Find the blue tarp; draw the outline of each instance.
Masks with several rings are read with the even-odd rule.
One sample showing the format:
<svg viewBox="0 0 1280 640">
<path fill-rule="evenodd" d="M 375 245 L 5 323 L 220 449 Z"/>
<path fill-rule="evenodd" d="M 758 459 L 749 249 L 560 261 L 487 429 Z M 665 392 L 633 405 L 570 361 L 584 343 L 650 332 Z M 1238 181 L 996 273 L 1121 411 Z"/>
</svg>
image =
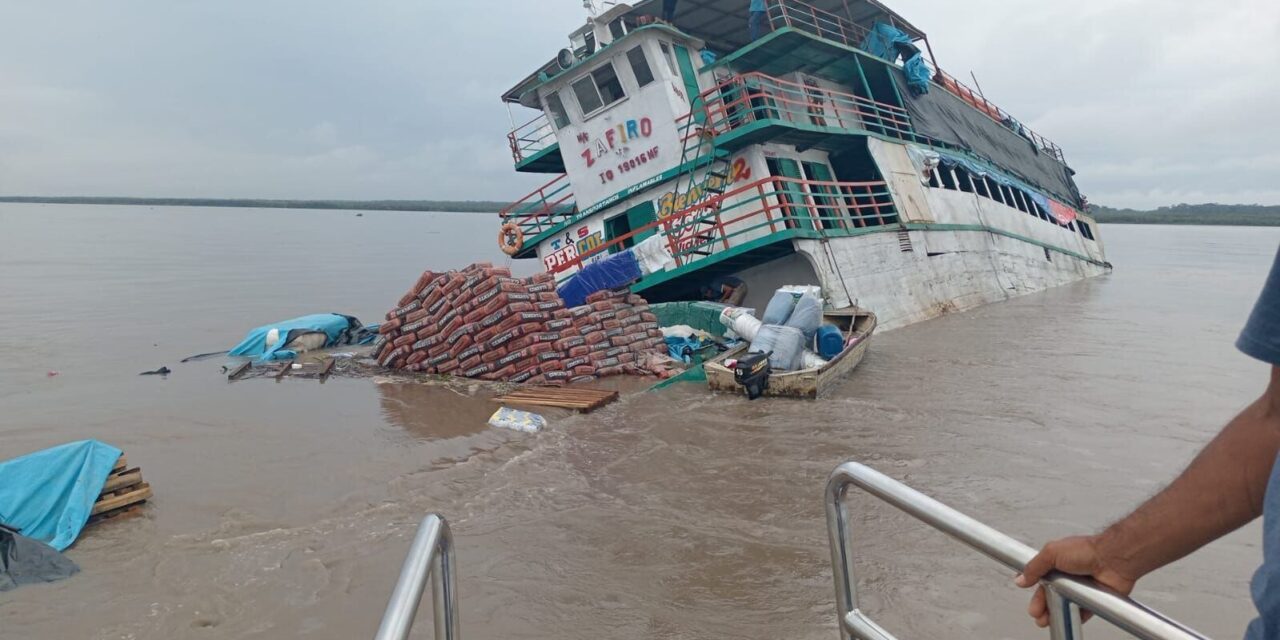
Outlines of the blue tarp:
<svg viewBox="0 0 1280 640">
<path fill-rule="evenodd" d="M 123 452 L 99 441 L 88 440 L 67 444 L 0 463 L 0 523 L 18 531 L 24 536 L 46 543 L 59 551 L 64 550 L 73 543 L 89 518 L 93 507 L 114 465 Z"/>
<path fill-rule="evenodd" d="M 298 354 L 284 348 L 295 338 L 310 333 L 324 333 L 326 337 L 326 347 L 331 347 L 349 344 L 365 344 L 373 341 L 376 335 L 362 326 L 357 318 L 337 314 L 315 314 L 263 326 L 253 329 L 240 344 L 230 351 L 231 356 L 254 357 L 264 361 L 275 360 L 286 360 L 296 358 Z M 268 336 L 272 330 L 277 330 L 279 338 L 272 346 L 267 345 Z"/>
<path fill-rule="evenodd" d="M 920 96 L 928 93 L 930 83 L 933 73 L 921 53 L 917 53 L 905 62 L 903 70 L 907 80 L 908 87 L 913 96 Z"/>
<path fill-rule="evenodd" d="M 615 254 L 604 260 L 585 266 L 575 275 L 558 288 L 558 293 L 565 303 L 566 307 L 575 307 L 585 304 L 586 297 L 597 291 L 622 287 L 641 279 L 642 273 L 639 263 L 632 250 L 628 249 Z"/>
<path fill-rule="evenodd" d="M 901 53 L 897 46 L 900 43 L 914 47 L 910 39 L 905 33 L 893 26 L 882 22 L 876 22 L 860 47 L 865 51 L 875 56 L 891 61 L 896 61 Z"/>
<path fill-rule="evenodd" d="M 959 166 L 974 175 L 986 177 L 1000 184 L 1022 191 L 1025 196 L 1036 203 L 1046 212 L 1050 211 L 1049 198 L 1033 188 L 1017 180 L 989 167 L 967 158 L 942 152 L 937 152 L 942 166 L 948 168 Z"/>
</svg>

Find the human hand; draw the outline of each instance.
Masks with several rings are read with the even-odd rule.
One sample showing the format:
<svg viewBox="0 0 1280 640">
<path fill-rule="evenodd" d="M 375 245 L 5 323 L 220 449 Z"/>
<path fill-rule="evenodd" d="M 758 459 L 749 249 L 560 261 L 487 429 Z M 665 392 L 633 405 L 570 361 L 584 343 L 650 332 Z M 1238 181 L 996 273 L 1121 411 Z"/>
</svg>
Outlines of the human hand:
<svg viewBox="0 0 1280 640">
<path fill-rule="evenodd" d="M 1023 589 L 1035 586 L 1051 571 L 1055 570 L 1068 574 L 1091 577 L 1098 583 L 1126 596 L 1131 593 L 1139 576 L 1132 576 L 1105 553 L 1099 536 L 1077 536 L 1050 542 L 1027 564 L 1023 572 L 1015 578 L 1015 584 Z M 1049 613 L 1045 590 L 1040 585 L 1032 598 L 1027 611 L 1039 627 L 1047 627 L 1049 623 Z M 1088 612 L 1082 612 L 1082 621 L 1093 616 Z"/>
</svg>

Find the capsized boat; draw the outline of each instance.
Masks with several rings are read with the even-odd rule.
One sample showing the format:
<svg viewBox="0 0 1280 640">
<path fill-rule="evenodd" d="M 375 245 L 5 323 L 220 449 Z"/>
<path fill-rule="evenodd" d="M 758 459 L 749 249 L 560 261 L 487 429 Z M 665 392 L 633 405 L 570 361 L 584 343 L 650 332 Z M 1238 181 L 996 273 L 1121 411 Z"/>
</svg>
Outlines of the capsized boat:
<svg viewBox="0 0 1280 640">
<path fill-rule="evenodd" d="M 823 395 L 837 384 L 838 380 L 857 367 L 865 356 L 878 321 L 875 314 L 865 309 L 853 307 L 845 309 L 824 312 L 823 321 L 839 328 L 845 339 L 845 350 L 821 367 L 787 372 L 775 372 L 771 374 L 763 395 L 769 397 L 786 397 L 815 399 Z M 735 380 L 734 372 L 729 363 L 747 354 L 750 345 L 744 343 L 707 362 L 704 366 L 709 387 L 715 392 L 742 393 L 744 388 Z"/>
</svg>

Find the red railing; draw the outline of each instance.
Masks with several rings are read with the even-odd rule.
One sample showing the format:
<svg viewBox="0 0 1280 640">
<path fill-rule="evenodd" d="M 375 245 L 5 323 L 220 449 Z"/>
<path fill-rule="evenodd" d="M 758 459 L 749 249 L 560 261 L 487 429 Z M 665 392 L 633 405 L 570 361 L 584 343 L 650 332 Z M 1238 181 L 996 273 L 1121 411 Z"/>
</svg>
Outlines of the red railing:
<svg viewBox="0 0 1280 640">
<path fill-rule="evenodd" d="M 861 49 L 871 32 L 868 28 L 799 0 L 770 0 L 768 15 L 772 30 L 788 27 L 855 48 Z M 1031 141 L 1039 149 L 1051 155 L 1065 164 L 1065 155 L 1058 145 L 1028 128 L 1019 121 L 952 76 L 938 69 L 934 78 L 934 82 L 983 113 Z"/>
<path fill-rule="evenodd" d="M 981 94 L 940 69 L 938 69 L 934 77 L 935 82 L 984 114 L 1030 140 L 1039 149 L 1049 154 L 1065 165 L 1065 156 L 1063 150 L 1056 144 L 1028 128 L 1015 118 L 988 100 Z"/>
<path fill-rule="evenodd" d="M 499 214 L 504 223 L 514 222 L 526 236 L 533 236 L 553 228 L 573 218 L 577 212 L 572 189 L 566 173 L 561 175 L 506 208 Z"/>
<path fill-rule="evenodd" d="M 532 120 L 513 129 L 508 135 L 509 145 L 515 163 L 519 163 L 541 151 L 557 144 L 556 135 L 547 116 L 545 112 Z"/>
<path fill-rule="evenodd" d="M 818 234 L 853 230 L 896 223 L 898 219 L 888 187 L 884 182 L 842 182 L 805 180 L 771 176 L 735 188 L 662 218 L 559 263 L 545 265 L 554 274 L 580 266 L 598 256 L 633 244 L 643 236 L 658 233 L 664 237 L 668 248 L 679 266 L 693 263 L 752 239 L 783 231 L 806 229 Z"/>
<path fill-rule="evenodd" d="M 849 93 L 781 79 L 754 72 L 728 78 L 700 95 L 700 105 L 677 121 L 683 126 L 685 147 L 707 133 L 723 134 L 744 125 L 763 120 L 769 120 L 850 130 L 867 130 L 909 141 L 925 142 L 914 132 L 906 109 Z"/>
</svg>

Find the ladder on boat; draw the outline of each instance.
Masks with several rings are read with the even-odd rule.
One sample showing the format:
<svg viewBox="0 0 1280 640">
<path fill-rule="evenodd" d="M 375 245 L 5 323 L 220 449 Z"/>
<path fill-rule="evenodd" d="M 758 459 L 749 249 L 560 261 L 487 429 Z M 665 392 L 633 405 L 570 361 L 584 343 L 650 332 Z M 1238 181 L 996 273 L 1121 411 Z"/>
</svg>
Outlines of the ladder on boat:
<svg viewBox="0 0 1280 640">
<path fill-rule="evenodd" d="M 688 170 L 676 179 L 674 193 L 676 202 L 692 193 L 697 183 L 695 177 L 700 167 L 707 165 L 707 170 L 703 177 L 704 191 L 710 195 L 703 204 L 703 210 L 694 221 L 676 221 L 683 226 L 694 223 L 699 227 L 693 238 L 693 248 L 690 253 L 703 256 L 711 255 L 710 249 L 716 238 L 715 233 L 719 225 L 717 218 L 723 203 L 723 195 L 728 188 L 731 172 L 730 153 L 717 147 L 715 128 L 709 124 L 709 118 L 704 115 L 702 121 L 691 116 L 682 133 L 683 144 L 682 153 L 678 167 L 686 166 L 692 156 L 694 161 L 688 165 Z M 694 107 L 701 108 L 706 112 L 706 107 L 704 103 Z M 681 190 L 683 180 L 688 180 Z"/>
<path fill-rule="evenodd" d="M 898 640 L 859 609 L 854 575 L 849 512 L 845 499 L 849 489 L 856 487 L 961 542 L 1014 571 L 1021 572 L 1037 551 L 1018 541 L 864 465 L 848 461 L 835 469 L 826 484 L 825 501 L 841 640 Z M 432 514 L 423 519 L 385 613 L 375 640 L 407 640 L 428 579 L 433 578 L 435 640 L 460 640 L 455 552 L 448 525 L 442 517 Z M 1081 607 L 1140 640 L 1209 640 L 1208 638 L 1133 600 L 1100 587 L 1089 580 L 1053 572 L 1042 583 L 1048 594 L 1051 640 L 1082 640 Z"/>
</svg>

